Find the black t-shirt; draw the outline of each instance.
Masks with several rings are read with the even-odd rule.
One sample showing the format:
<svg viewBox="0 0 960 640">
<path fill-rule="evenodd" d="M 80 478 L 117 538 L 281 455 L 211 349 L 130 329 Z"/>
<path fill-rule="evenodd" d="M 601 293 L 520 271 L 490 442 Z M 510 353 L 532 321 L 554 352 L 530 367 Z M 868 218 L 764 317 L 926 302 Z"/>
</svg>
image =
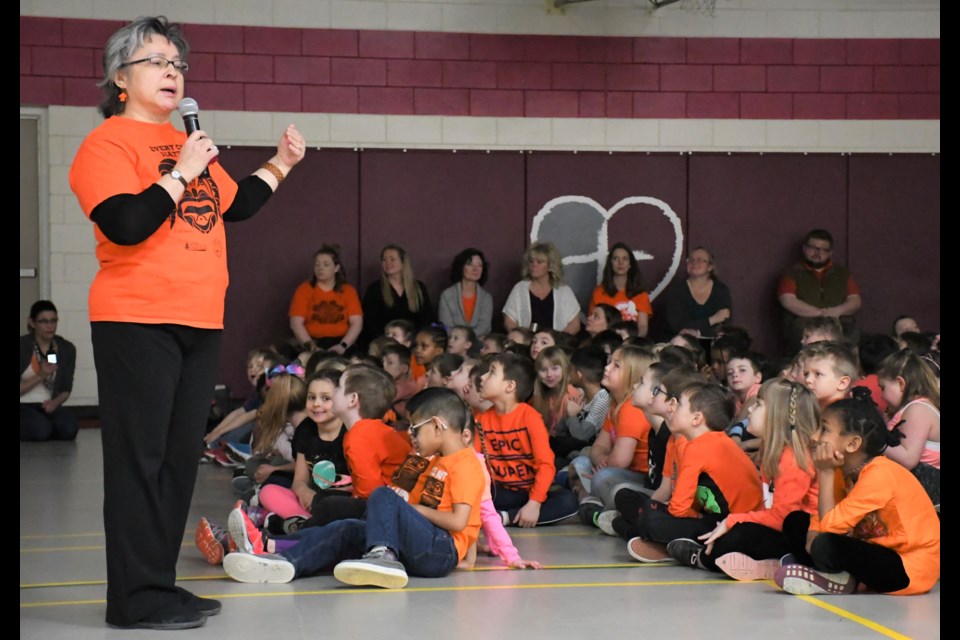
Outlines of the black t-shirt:
<svg viewBox="0 0 960 640">
<path fill-rule="evenodd" d="M 649 468 L 647 476 L 647 484 L 648 488 L 655 489 L 659 486 L 662 480 L 664 462 L 667 446 L 672 433 L 664 422 L 656 433 L 651 427 L 648 436 L 648 464 Z"/>
<path fill-rule="evenodd" d="M 296 429 L 292 442 L 293 455 L 303 454 L 308 466 L 307 470 L 311 472 L 309 486 L 315 491 L 319 490 L 312 480 L 312 470 L 315 463 L 327 459 L 333 463 L 338 475 L 349 475 L 349 470 L 343 448 L 343 442 L 347 429 L 342 425 L 336 439 L 327 442 L 319 437 L 317 424 L 307 416 Z"/>
</svg>

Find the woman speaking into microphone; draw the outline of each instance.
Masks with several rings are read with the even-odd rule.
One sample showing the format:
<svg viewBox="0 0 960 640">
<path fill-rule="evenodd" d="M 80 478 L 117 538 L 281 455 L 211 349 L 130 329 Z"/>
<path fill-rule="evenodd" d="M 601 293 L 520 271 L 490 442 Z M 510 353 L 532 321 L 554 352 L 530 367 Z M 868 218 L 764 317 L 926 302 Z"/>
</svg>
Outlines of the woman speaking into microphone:
<svg viewBox="0 0 960 640">
<path fill-rule="evenodd" d="M 93 223 L 99 267 L 89 294 L 91 333 L 98 383 L 104 468 L 104 519 L 108 581 L 106 620 L 111 626 L 127 628 L 182 629 L 200 626 L 221 609 L 218 601 L 198 597 L 175 585 L 176 566 L 193 491 L 205 422 L 215 382 L 228 276 L 224 224 L 249 218 L 261 207 L 305 153 L 304 139 L 292 124 L 282 135 L 275 154 L 251 175 L 236 183 L 215 160 L 219 149 L 201 129 L 188 135 L 175 129 L 168 120 L 184 96 L 184 78 L 189 69 L 187 44 L 178 26 L 161 17 L 143 17 L 123 27 L 110 37 L 104 49 L 101 114 L 107 119 L 82 142 L 71 168 L 69 180 L 83 210 Z"/>
</svg>

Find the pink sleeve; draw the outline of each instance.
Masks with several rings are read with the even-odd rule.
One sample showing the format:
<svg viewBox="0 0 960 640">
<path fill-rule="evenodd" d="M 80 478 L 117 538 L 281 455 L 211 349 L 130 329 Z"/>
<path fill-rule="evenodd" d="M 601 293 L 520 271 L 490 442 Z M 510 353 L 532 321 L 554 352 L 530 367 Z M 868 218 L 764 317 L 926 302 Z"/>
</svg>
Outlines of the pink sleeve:
<svg viewBox="0 0 960 640">
<path fill-rule="evenodd" d="M 503 524 L 501 515 L 496 509 L 492 501 L 488 499 L 481 502 L 481 528 L 493 553 L 499 556 L 504 563 L 508 565 L 521 558 Z"/>
</svg>

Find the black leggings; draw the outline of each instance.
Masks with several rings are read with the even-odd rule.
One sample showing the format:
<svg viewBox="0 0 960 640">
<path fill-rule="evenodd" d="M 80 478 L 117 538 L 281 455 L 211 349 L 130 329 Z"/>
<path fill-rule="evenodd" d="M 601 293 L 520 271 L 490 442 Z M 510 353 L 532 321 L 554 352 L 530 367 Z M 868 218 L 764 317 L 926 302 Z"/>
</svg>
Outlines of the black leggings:
<svg viewBox="0 0 960 640">
<path fill-rule="evenodd" d="M 755 560 L 780 559 L 790 551 L 787 541 L 783 533 L 769 527 L 755 523 L 745 522 L 734 525 L 727 533 L 716 540 L 710 554 L 701 554 L 700 560 L 707 569 L 718 572 L 715 560 L 728 553 L 737 552 L 743 553 Z"/>
<path fill-rule="evenodd" d="M 361 519 L 365 518 L 367 500 L 362 498 L 355 498 L 345 492 L 337 490 L 321 490 L 316 493 L 311 506 L 311 516 L 303 526 L 310 527 L 323 526 L 338 520 L 353 519 Z"/>
<path fill-rule="evenodd" d="M 790 550 L 800 563 L 830 573 L 845 571 L 853 575 L 856 580 L 874 592 L 885 593 L 901 590 L 909 586 L 910 579 L 906 573 L 900 556 L 891 549 L 843 535 L 822 533 L 815 538 L 808 554 L 805 548 L 810 519 L 810 515 L 804 512 L 792 512 L 784 521 L 783 532 Z"/>
</svg>

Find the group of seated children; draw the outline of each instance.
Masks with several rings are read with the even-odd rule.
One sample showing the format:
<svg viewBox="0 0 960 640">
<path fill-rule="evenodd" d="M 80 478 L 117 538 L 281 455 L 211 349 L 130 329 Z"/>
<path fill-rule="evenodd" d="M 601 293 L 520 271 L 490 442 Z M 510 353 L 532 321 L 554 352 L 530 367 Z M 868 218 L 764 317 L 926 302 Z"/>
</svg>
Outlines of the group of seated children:
<svg viewBox="0 0 960 640">
<path fill-rule="evenodd" d="M 242 495 L 229 517 L 227 531 L 203 518 L 197 528 L 197 544 L 208 560 L 243 582 L 285 582 L 327 570 L 345 584 L 403 588 L 409 575 L 434 578 L 475 564 L 478 551 L 498 556 L 508 567 L 540 567 L 522 558 L 504 528 L 548 525 L 578 516 L 583 523 L 626 540 L 626 552 L 638 562 L 673 562 L 743 580 L 771 579 L 791 594 L 842 594 L 860 589 L 893 594 L 924 593 L 939 580 L 939 357 L 900 349 L 890 337 L 863 336 L 858 353 L 845 344 L 836 324 L 812 318 L 799 354 L 772 372 L 741 329 L 726 332 L 713 342 L 710 365 L 698 341 L 680 335 L 667 346 L 608 330 L 592 331 L 580 345 L 564 334 L 520 329 L 479 338 L 467 327 L 428 327 L 415 334 L 407 321 L 396 321 L 351 365 L 343 357 L 312 353 L 306 363 L 278 364 L 275 353 L 254 351 L 249 360 L 260 393 L 207 435 L 214 449 L 253 422 L 251 452 L 235 486 Z M 606 326 L 611 319 L 598 316 L 587 328 Z"/>
</svg>

